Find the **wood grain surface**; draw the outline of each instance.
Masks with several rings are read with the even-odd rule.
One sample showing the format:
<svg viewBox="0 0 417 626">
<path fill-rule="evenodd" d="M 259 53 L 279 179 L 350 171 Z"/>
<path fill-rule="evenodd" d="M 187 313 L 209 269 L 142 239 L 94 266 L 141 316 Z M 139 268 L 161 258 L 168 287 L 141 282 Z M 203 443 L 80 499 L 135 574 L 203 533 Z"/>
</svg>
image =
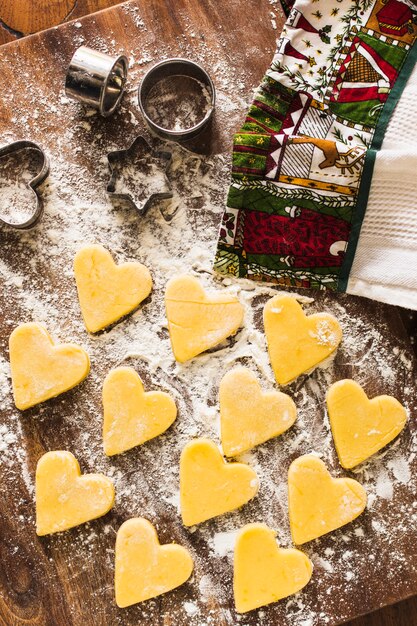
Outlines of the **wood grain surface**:
<svg viewBox="0 0 417 626">
<path fill-rule="evenodd" d="M 47 0 L 2 0 L 0 4 L 0 45 L 10 42 L 22 37 L 60 24 L 118 4 L 121 0 L 61 0 L 57 1 Z"/>
<path fill-rule="evenodd" d="M 213 0 L 150 0 L 130 3 L 128 11 L 118 7 L 84 19 L 80 30 L 71 24 L 24 39 L 0 50 L 0 62 L 4 71 L 0 81 L 3 98 L 0 104 L 0 134 L 5 141 L 26 137 L 42 144 L 50 155 L 58 157 L 59 150 L 67 151 L 68 160 L 94 172 L 94 165 L 88 155 L 88 147 L 94 139 L 89 132 L 77 137 L 79 149 L 75 155 L 70 141 L 65 149 L 66 139 L 76 123 L 83 123 L 82 115 L 75 119 L 69 115 L 51 115 L 51 105 L 59 108 L 65 71 L 77 43 L 85 43 L 115 52 L 124 51 L 137 57 L 150 48 L 160 54 L 184 54 L 194 50 L 198 59 L 203 44 L 212 54 L 209 59 L 215 82 L 227 91 L 221 68 L 232 67 L 244 84 L 243 92 L 247 97 L 234 98 L 234 109 L 219 111 L 206 146 L 211 151 L 230 150 L 232 130 L 238 127 L 253 88 L 257 85 L 274 51 L 276 33 L 271 29 L 270 4 L 267 0 L 231 0 L 220 8 Z M 188 585 L 169 601 L 159 600 L 152 605 L 151 617 L 144 618 L 139 606 L 121 612 L 114 608 L 109 557 L 113 548 L 113 539 L 103 532 L 107 523 L 116 529 L 129 513 L 123 506 L 116 507 L 107 517 L 94 523 L 99 533 L 92 552 L 83 546 L 89 530 L 53 538 L 37 539 L 33 526 L 33 499 L 23 478 L 16 477 L 12 484 L 6 474 L 0 477 L 3 490 L 0 506 L 0 626 L 127 626 L 139 624 L 181 626 L 190 620 L 179 616 L 175 598 L 180 602 L 187 598 Z M 12 409 L 2 416 L 4 423 L 19 420 L 23 431 L 29 472 L 33 474 L 37 460 L 45 450 L 70 444 L 80 435 L 71 417 L 74 410 L 89 414 L 76 390 L 46 404 L 40 420 L 37 409 L 21 414 Z M 352 616 L 417 592 L 417 577 L 412 565 L 387 584 L 382 560 L 378 580 L 363 580 L 363 593 L 359 589 L 339 614 Z M 399 347 L 411 356 L 411 347 L 397 309 L 361 299 L 343 297 L 343 303 L 353 315 L 361 317 L 366 328 L 377 325 L 384 329 L 384 343 L 393 349 Z M 95 121 L 92 132 L 101 133 L 122 147 L 143 129 L 138 112 L 130 105 L 110 121 Z M 412 626 L 417 623 L 417 599 L 411 599 L 350 622 L 350 626 Z M 3 302 L 0 334 L 1 354 L 6 357 L 9 331 L 29 313 L 18 299 L 13 297 Z M 217 626 L 236 623 L 277 625 L 282 623 L 274 610 L 268 610 L 266 621 L 259 621 L 256 613 L 241 621 L 213 596 L 209 606 Z M 24 246 L 15 233 L 0 232 L 0 259 L 18 273 L 22 259 L 28 259 Z M 37 284 L 58 287 L 62 278 L 59 270 L 41 263 L 35 269 L 27 266 L 28 276 Z M 172 535 L 173 519 L 165 512 L 160 515 L 172 533 L 162 531 L 162 540 L 176 539 L 189 543 L 208 560 L 207 547 L 201 542 L 194 545 L 181 528 Z M 401 399 L 401 385 L 412 384 L 416 369 L 407 373 L 400 362 L 391 391 Z M 243 49 L 240 36 L 252 15 L 256 15 L 257 28 L 251 31 L 250 45 Z M 351 375 L 351 365 L 339 359 L 336 364 L 338 377 Z M 137 82 L 151 58 L 133 70 L 131 80 Z M 415 559 L 416 536 L 409 539 L 409 559 Z M 141 473 L 146 469 L 147 459 L 134 452 Z M 332 307 L 332 297 L 318 295 L 317 302 Z M 76 335 L 72 321 L 64 315 L 63 326 Z M 378 388 L 378 373 L 369 372 L 371 387 Z M 36 119 L 30 115 L 34 98 L 38 97 Z M 225 567 L 223 563 L 220 571 L 209 571 L 213 577 L 224 575 Z M 84 468 L 91 469 L 86 456 L 81 461 Z M 33 241 L 35 246 L 40 234 L 35 232 Z M 92 382 L 82 391 L 89 394 Z M 144 504 L 151 498 L 147 492 Z M 136 123 L 129 127 L 132 116 Z M 120 127 L 126 129 L 121 138 Z M 73 550 L 78 558 L 70 558 Z"/>
</svg>

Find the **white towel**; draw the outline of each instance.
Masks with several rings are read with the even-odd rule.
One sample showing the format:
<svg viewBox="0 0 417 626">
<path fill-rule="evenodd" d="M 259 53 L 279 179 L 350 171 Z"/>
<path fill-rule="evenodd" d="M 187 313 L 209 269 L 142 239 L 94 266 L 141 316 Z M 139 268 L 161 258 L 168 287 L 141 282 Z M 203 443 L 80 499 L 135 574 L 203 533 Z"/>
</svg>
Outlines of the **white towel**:
<svg viewBox="0 0 417 626">
<path fill-rule="evenodd" d="M 413 71 L 390 120 L 381 149 L 377 154 L 367 207 L 347 288 L 348 293 L 369 297 L 376 300 L 417 310 L 417 65 Z"/>
</svg>

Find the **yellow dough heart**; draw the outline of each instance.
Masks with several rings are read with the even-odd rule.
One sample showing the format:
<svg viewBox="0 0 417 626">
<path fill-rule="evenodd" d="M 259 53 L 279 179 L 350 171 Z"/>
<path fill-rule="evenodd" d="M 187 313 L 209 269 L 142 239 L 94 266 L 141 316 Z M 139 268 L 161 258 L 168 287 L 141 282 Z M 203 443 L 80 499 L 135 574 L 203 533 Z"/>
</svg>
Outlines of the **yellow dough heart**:
<svg viewBox="0 0 417 626">
<path fill-rule="evenodd" d="M 80 306 L 85 325 L 89 332 L 94 333 L 107 327 L 132 311 L 150 294 L 152 287 L 152 280 L 149 270 L 143 264 L 136 262 L 128 262 L 117 266 L 109 252 L 102 245 L 88 245 L 79 250 L 74 259 L 74 269 Z"/>
<path fill-rule="evenodd" d="M 238 613 L 244 613 L 287 597 L 298 592 L 310 581 L 313 568 L 312 563 L 304 553 L 296 549 L 281 549 L 276 542 L 276 532 L 264 524 L 260 523 L 253 523 L 245 526 L 239 531 L 236 542 L 234 554 L 234 593 L 236 609 Z"/>
<path fill-rule="evenodd" d="M 23 410 L 45 401 L 73 388 L 85 379 L 90 369 L 89 355 L 80 347 L 74 344 L 68 344 L 54 345 L 52 338 L 44 327 L 36 323 L 27 323 L 19 326 L 10 334 L 9 347 L 11 371 L 14 399 L 17 408 Z"/>
<path fill-rule="evenodd" d="M 360 385 L 352 380 L 347 380 L 336 381 L 329 389 L 327 395 L 327 403 L 329 419 L 336 448 L 341 465 L 345 468 L 350 469 L 361 463 L 384 447 L 396 437 L 405 426 L 407 419 L 406 409 L 392 396 L 382 395 L 369 400 L 365 392 Z"/>
<path fill-rule="evenodd" d="M 257 494 L 259 482 L 256 472 L 246 464 L 238 463 L 226 463 L 216 445 L 208 439 L 197 439 L 187 444 L 182 451 L 180 463 L 180 490 L 181 512 L 184 525 L 191 526 L 239 508 L 245 504 Z"/>
<path fill-rule="evenodd" d="M 177 412 L 174 400 L 166 393 L 158 391 L 145 392 L 141 379 L 134 369 L 129 367 L 121 367 L 111 371 L 106 377 L 103 387 L 103 405 L 104 409 L 103 440 L 105 453 L 109 456 L 121 453 L 145 442 L 159 435 L 169 428 L 176 418 Z"/>
<path fill-rule="evenodd" d="M 287 384 L 319 364 L 328 357 L 336 350 L 342 339 L 342 330 L 337 320 L 331 314 L 321 313 L 306 316 L 300 304 L 293 297 L 286 295 L 277 295 L 267 302 L 264 309 L 264 324 L 271 363 L 277 382 L 283 385 Z"/>
<path fill-rule="evenodd" d="M 41 536 L 66 530 L 105 515 L 112 507 L 114 503 L 114 487 L 112 481 L 107 477 L 101 474 L 91 474 L 81 475 L 79 463 L 72 453 L 65 451 L 52 451 L 43 455 L 38 462 L 36 472 L 36 529 L 37 535 Z"/>
<path fill-rule="evenodd" d="M 291 531 L 294 543 L 300 545 L 312 540 L 336 529 L 352 521 L 362 513 L 366 506 L 367 497 L 364 488 L 355 480 L 348 478 L 333 478 L 322 461 L 314 455 L 305 455 L 296 459 L 290 466 L 288 476 L 289 504 L 289 512 Z"/>
<path fill-rule="evenodd" d="M 223 293 L 207 294 L 198 280 L 190 276 L 181 276 L 170 280 L 167 285 L 165 298 L 169 332 L 174 355 L 177 361 L 184 362 L 209 349 L 214 347 L 231 335 L 235 334 L 242 323 L 244 311 L 243 307 L 235 296 Z"/>
<path fill-rule="evenodd" d="M 117 532 L 115 555 L 115 593 L 117 605 L 122 608 L 163 594 L 183 584 L 190 576 L 193 570 L 193 561 L 187 549 L 179 545 L 173 544 L 160 545 L 156 531 L 152 524 L 144 518 L 132 518 L 123 523 Z"/>
<path fill-rule="evenodd" d="M 255 375 L 248 369 L 242 367 L 231 371 L 224 376 L 220 385 L 220 412 L 222 445 L 225 456 L 235 456 L 281 434 L 294 424 L 297 414 L 295 404 L 289 396 L 276 390 L 263 392 Z"/>
</svg>

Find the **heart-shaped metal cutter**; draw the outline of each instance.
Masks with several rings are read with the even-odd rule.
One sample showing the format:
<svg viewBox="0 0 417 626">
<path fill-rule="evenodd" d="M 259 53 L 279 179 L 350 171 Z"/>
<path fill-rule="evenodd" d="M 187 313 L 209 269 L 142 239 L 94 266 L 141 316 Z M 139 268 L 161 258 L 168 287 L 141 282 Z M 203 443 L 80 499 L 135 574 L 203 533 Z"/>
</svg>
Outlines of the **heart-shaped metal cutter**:
<svg viewBox="0 0 417 626">
<path fill-rule="evenodd" d="M 49 172 L 49 161 L 45 153 L 36 143 L 25 140 L 21 140 L 7 145 L 0 148 L 0 160 L 12 154 L 18 154 L 29 149 L 38 151 L 41 156 L 41 162 L 39 171 L 27 184 L 28 188 L 32 191 L 33 197 L 33 210 L 28 218 L 21 222 L 11 222 L 1 216 L 2 198 L 0 194 L 0 224 L 4 224 L 16 229 L 28 229 L 35 225 L 42 215 L 43 209 L 42 203 L 35 189 L 46 179 Z"/>
</svg>

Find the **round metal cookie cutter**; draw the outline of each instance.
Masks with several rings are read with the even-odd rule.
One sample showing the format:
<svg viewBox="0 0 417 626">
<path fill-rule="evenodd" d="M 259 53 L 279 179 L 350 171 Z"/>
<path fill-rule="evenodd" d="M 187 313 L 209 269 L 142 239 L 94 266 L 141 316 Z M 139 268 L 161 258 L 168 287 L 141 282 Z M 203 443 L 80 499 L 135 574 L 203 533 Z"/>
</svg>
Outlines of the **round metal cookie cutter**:
<svg viewBox="0 0 417 626">
<path fill-rule="evenodd" d="M 119 105 L 123 95 L 128 72 L 128 59 L 123 55 L 114 57 L 81 45 L 76 51 L 71 60 L 66 77 L 65 91 L 68 96 L 98 110 L 101 115 L 105 117 L 110 116 Z"/>
<path fill-rule="evenodd" d="M 211 119 L 214 111 L 216 96 L 214 83 L 205 69 L 197 63 L 183 58 L 169 58 L 158 63 L 148 70 L 141 82 L 138 91 L 138 102 L 142 114 L 147 123 L 154 132 L 163 138 L 180 141 L 187 140 L 199 134 L 207 125 Z M 201 89 L 206 91 L 206 107 L 202 112 L 200 118 L 184 128 L 168 127 L 155 121 L 149 111 L 148 100 L 152 90 L 167 78 L 171 79 L 173 87 L 176 80 L 185 77 L 190 78 L 199 83 Z"/>
</svg>

